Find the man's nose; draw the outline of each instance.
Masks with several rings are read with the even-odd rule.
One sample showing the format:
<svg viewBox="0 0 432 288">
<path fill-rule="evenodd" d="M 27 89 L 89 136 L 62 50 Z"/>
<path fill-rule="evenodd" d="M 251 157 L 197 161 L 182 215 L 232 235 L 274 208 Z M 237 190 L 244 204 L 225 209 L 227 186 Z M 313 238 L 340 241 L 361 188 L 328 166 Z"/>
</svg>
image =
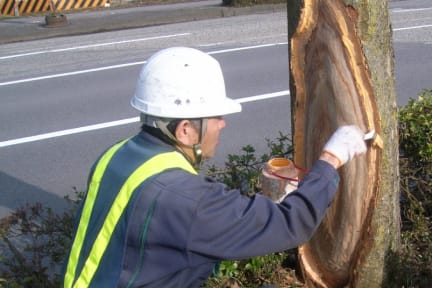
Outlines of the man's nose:
<svg viewBox="0 0 432 288">
<path fill-rule="evenodd" d="M 226 123 L 225 119 L 221 118 L 220 120 L 219 118 L 219 128 L 222 129 L 226 127 Z"/>
</svg>

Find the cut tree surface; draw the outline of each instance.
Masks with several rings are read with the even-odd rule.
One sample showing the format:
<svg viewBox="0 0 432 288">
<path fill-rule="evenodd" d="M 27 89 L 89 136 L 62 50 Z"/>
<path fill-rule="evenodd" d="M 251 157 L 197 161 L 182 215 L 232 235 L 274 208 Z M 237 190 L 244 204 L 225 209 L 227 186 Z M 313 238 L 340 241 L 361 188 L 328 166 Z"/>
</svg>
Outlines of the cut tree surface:
<svg viewBox="0 0 432 288">
<path fill-rule="evenodd" d="M 291 40 L 291 88 L 295 89 L 294 110 L 294 128 L 295 162 L 309 168 L 319 156 L 326 141 L 339 126 L 355 124 L 365 131 L 375 130 L 379 135 L 381 131 L 378 109 L 366 61 L 355 29 L 356 11 L 339 0 L 303 0 L 304 5 L 297 28 Z M 339 172 L 341 179 L 338 191 L 323 222 L 312 239 L 299 249 L 299 257 L 307 286 L 328 287 L 343 287 L 355 281 L 357 269 L 361 264 L 371 245 L 372 237 L 370 226 L 376 200 L 379 194 L 379 171 L 381 155 L 380 146 L 372 145 L 365 156 L 357 158 L 341 168 Z"/>
</svg>

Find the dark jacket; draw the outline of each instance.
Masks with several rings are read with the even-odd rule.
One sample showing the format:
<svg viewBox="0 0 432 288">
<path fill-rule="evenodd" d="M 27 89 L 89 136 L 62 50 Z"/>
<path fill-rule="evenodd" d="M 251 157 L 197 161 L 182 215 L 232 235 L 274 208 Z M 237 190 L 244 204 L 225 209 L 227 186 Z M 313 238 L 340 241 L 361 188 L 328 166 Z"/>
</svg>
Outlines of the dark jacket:
<svg viewBox="0 0 432 288">
<path fill-rule="evenodd" d="M 192 174 L 181 169 L 170 169 L 152 177 L 139 186 L 111 238 L 111 242 L 100 263 L 92 282 L 92 287 L 185 287 L 199 287 L 210 275 L 216 263 L 222 260 L 248 258 L 293 248 L 308 241 L 320 223 L 336 191 L 339 179 L 336 170 L 324 161 L 317 161 L 301 182 L 297 190 L 289 194 L 282 203 L 276 204 L 264 196 L 258 195 L 251 198 L 240 194 L 239 190 L 229 190 L 224 184 L 218 183 L 207 177 Z M 122 165 L 129 161 L 137 164 L 145 158 L 163 151 L 173 150 L 173 147 L 146 133 L 141 133 L 129 141 L 119 153 L 116 164 L 107 168 L 105 183 L 111 185 L 127 177 L 129 169 L 122 169 Z M 94 209 L 95 217 L 92 226 L 97 227 L 106 204 L 112 200 L 113 195 L 105 195 L 109 198 L 101 197 Z M 84 252 L 93 244 L 90 240 L 85 246 Z"/>
</svg>

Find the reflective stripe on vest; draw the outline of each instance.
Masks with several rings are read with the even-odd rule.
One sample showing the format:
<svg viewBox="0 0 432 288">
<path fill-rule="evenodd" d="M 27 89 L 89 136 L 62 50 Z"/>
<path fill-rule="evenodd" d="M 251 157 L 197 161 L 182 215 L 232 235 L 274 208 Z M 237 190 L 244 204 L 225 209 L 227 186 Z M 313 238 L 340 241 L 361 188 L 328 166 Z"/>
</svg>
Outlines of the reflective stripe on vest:
<svg viewBox="0 0 432 288">
<path fill-rule="evenodd" d="M 87 258 L 80 274 L 74 283 L 78 261 L 81 251 L 96 197 L 98 193 L 100 182 L 109 163 L 115 153 L 128 139 L 115 145 L 104 154 L 98 163 L 93 174 L 74 241 L 71 250 L 64 281 L 64 287 L 68 288 L 73 287 L 88 287 L 98 267 L 100 261 L 109 243 L 112 234 L 122 214 L 129 202 L 136 188 L 148 178 L 170 168 L 179 168 L 187 171 L 193 174 L 198 174 L 192 166 L 179 152 L 168 152 L 157 155 L 148 160 L 136 169 L 128 178 L 124 183 L 112 204 Z"/>
</svg>

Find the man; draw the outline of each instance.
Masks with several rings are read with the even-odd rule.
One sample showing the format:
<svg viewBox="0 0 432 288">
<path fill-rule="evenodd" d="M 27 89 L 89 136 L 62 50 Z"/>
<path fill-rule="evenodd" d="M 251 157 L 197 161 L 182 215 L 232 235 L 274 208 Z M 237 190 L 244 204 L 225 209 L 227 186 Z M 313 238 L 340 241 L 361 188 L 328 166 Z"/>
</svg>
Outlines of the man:
<svg viewBox="0 0 432 288">
<path fill-rule="evenodd" d="M 338 177 L 336 169 L 358 154 L 364 153 L 366 149 L 362 132 L 354 126 L 344 126 L 336 131 L 325 146 L 322 155 L 302 181 L 297 190 L 291 193 L 278 205 L 260 194 L 250 198 L 235 190 L 230 191 L 222 184 L 200 175 L 196 171 L 202 160 L 213 156 L 218 142 L 220 132 L 226 125 L 223 115 L 240 112 L 240 105 L 225 96 L 225 87 L 221 69 L 217 61 L 203 52 L 191 48 L 177 47 L 162 50 L 151 57 L 141 72 L 131 104 L 140 111 L 143 123 L 142 130 L 138 135 L 118 143 L 106 151 L 95 164 L 90 175 L 88 191 L 78 215 L 79 222 L 65 270 L 64 282 L 66 287 L 199 287 L 211 274 L 215 265 L 223 259 L 241 259 L 289 249 L 308 241 L 320 223 L 337 189 Z"/>
</svg>

